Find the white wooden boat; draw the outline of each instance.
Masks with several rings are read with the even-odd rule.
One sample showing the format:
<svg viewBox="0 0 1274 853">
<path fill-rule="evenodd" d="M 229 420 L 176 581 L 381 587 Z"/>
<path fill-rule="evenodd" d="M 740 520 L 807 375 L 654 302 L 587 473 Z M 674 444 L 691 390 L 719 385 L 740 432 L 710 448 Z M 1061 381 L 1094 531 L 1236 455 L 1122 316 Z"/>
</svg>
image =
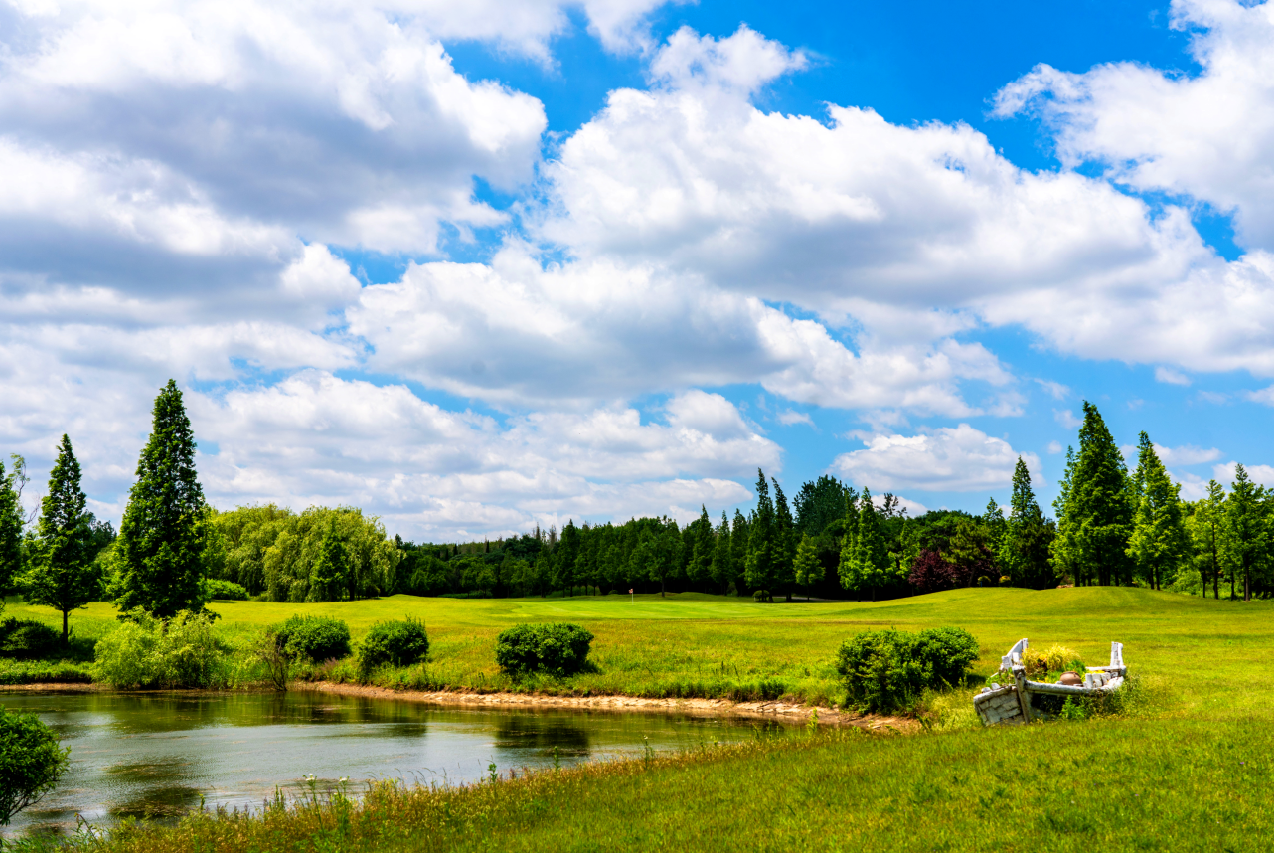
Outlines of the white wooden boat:
<svg viewBox="0 0 1274 853">
<path fill-rule="evenodd" d="M 1027 723 L 1038 717 L 1050 716 L 1039 708 L 1037 697 L 1052 696 L 1069 697 L 1098 696 L 1114 692 L 1122 686 L 1128 671 L 1122 657 L 1123 644 L 1112 641 L 1110 665 L 1087 668 L 1082 685 L 1068 685 L 1028 680 L 1022 658 L 1029 644 L 1025 637 L 1016 643 L 1003 658 L 999 675 L 1006 683 L 992 682 L 974 697 L 974 706 L 985 725 L 997 725 Z"/>
</svg>

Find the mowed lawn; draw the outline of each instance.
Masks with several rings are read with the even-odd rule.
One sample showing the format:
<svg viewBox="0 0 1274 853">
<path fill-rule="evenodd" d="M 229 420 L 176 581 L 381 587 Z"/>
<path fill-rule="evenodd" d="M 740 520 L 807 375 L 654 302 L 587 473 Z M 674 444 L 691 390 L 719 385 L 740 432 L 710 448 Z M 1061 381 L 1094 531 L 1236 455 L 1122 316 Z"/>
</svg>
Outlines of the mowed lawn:
<svg viewBox="0 0 1274 853">
<path fill-rule="evenodd" d="M 950 624 L 968 628 L 983 645 L 978 674 L 989 675 L 1008 646 L 1024 635 L 1035 644 L 1065 643 L 1093 664 L 1105 662 L 1111 639 L 1125 643 L 1125 658 L 1146 690 L 1128 716 L 993 730 L 971 726 L 911 735 L 873 735 L 841 731 L 618 765 L 602 765 L 461 789 L 382 792 L 353 806 L 275 811 L 250 820 L 196 816 L 178 827 L 123 833 L 105 845 L 110 850 L 553 850 L 1086 851 L 1261 851 L 1274 849 L 1274 610 L 1269 603 L 1216 602 L 1136 589 L 966 590 L 878 604 L 826 603 L 765 605 L 693 596 L 667 598 L 488 601 L 394 599 L 349 605 L 217 605 L 230 631 L 302 611 L 339 615 L 358 632 L 377 619 L 413 615 L 425 620 L 436 642 L 430 665 L 493 678 L 492 639 L 503 626 L 522 620 L 569 619 L 592 629 L 602 677 L 617 685 L 641 685 L 639 663 L 683 681 L 733 667 L 764 677 L 831 681 L 835 647 L 852 632 L 879 625 L 910 629 Z M 631 676 L 627 681 L 607 672 L 611 666 Z"/>
</svg>

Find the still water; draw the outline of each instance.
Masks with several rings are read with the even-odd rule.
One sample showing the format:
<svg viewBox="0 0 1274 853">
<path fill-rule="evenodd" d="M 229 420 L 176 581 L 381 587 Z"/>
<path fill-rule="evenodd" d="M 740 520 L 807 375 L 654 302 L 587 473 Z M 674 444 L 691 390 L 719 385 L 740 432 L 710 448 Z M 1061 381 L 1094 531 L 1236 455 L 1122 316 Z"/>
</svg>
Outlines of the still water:
<svg viewBox="0 0 1274 853">
<path fill-rule="evenodd" d="M 510 769 L 568 766 L 584 761 L 643 753 L 646 744 L 658 751 L 752 738 L 752 723 L 686 716 L 549 710 L 494 712 L 435 708 L 414 703 L 304 692 L 231 694 L 0 694 L 0 703 L 10 711 L 35 712 L 71 747 L 71 768 L 56 791 L 14 819 L 10 836 L 36 829 L 74 829 L 77 813 L 91 823 L 107 827 L 117 816 L 172 816 L 200 806 L 258 807 L 278 787 L 297 794 L 303 776 L 312 774 L 322 781 L 397 778 L 412 782 L 459 783 L 486 777 L 493 762 L 503 775 Z"/>
</svg>

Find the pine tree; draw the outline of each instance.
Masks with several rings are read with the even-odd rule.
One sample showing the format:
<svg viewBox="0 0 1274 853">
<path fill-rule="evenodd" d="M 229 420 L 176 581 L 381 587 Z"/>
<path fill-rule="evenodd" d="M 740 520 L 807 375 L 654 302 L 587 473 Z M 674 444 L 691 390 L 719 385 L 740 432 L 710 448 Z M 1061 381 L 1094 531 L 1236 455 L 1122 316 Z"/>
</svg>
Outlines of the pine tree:
<svg viewBox="0 0 1274 853">
<path fill-rule="evenodd" d="M 202 543 L 199 526 L 205 504 L 195 465 L 196 442 L 176 383 L 171 379 L 154 402 L 152 433 L 140 456 L 136 477 L 122 521 L 117 549 L 121 571 L 116 602 L 122 611 L 139 606 L 161 619 L 169 619 L 184 609 L 200 610 L 205 602 L 202 585 Z"/>
<path fill-rule="evenodd" d="M 1146 432 L 1142 431 L 1139 438 L 1139 458 L 1133 481 L 1138 500 L 1128 551 L 1141 577 L 1147 581 L 1152 589 L 1161 589 L 1164 577 L 1173 578 L 1189 553 L 1189 538 L 1185 523 L 1185 509 L 1180 499 L 1180 486 L 1171 480 Z"/>
<path fill-rule="evenodd" d="M 1219 579 L 1221 572 L 1222 557 L 1221 552 L 1224 546 L 1224 530 L 1226 511 L 1225 503 L 1226 497 L 1224 488 L 1213 478 L 1208 484 L 1208 496 L 1196 502 L 1191 527 L 1193 545 L 1200 573 L 1202 597 L 1206 598 L 1208 579 L 1212 581 L 1214 600 L 1219 600 Z"/>
<path fill-rule="evenodd" d="M 1095 573 L 1100 585 L 1117 584 L 1128 576 L 1130 563 L 1127 552 L 1132 521 L 1131 490 L 1125 463 L 1119 449 L 1096 408 L 1085 400 L 1083 407 L 1085 418 L 1079 434 L 1080 450 L 1072 473 L 1067 504 L 1068 516 L 1072 515 L 1079 560 Z"/>
<path fill-rule="evenodd" d="M 806 588 L 808 597 L 809 588 L 821 582 L 824 578 L 825 570 L 818 556 L 817 548 L 812 538 L 807 533 L 802 535 L 801 540 L 797 548 L 794 560 L 794 580 L 797 585 Z"/>
<path fill-rule="evenodd" d="M 1033 491 L 1029 469 L 1020 456 L 1015 468 L 1010 515 L 1000 544 L 998 559 L 1002 571 L 1010 576 L 1013 585 L 1043 590 L 1055 584 L 1055 576 L 1050 560 L 1050 548 L 1054 534 L 1044 516 Z"/>
<path fill-rule="evenodd" d="M 47 496 L 42 499 L 42 508 L 31 568 L 24 581 L 27 602 L 53 607 L 63 614 L 63 644 L 69 639 L 69 612 L 93 601 L 99 588 L 98 580 L 89 563 L 88 542 L 91 535 L 85 514 L 86 498 L 80 487 L 81 472 L 68 435 L 63 435 L 55 465 L 51 471 Z"/>
<path fill-rule="evenodd" d="M 842 585 L 848 590 L 859 592 L 865 589 L 871 589 L 874 602 L 877 588 L 885 584 L 889 567 L 889 557 L 881 525 L 880 516 L 873 503 L 869 489 L 864 488 L 858 507 L 858 525 L 853 544 L 853 550 L 847 573 L 842 573 Z"/>
<path fill-rule="evenodd" d="M 745 574 L 746 559 L 750 540 L 750 531 L 748 519 L 736 508 L 732 524 L 730 541 L 731 545 L 731 557 L 730 570 L 733 581 L 736 585 L 737 594 L 741 596 L 747 593 Z"/>
<path fill-rule="evenodd" d="M 735 573 L 733 567 L 733 560 L 730 525 L 723 510 L 720 524 L 717 529 L 711 567 L 711 576 L 715 585 L 723 595 L 727 593 L 729 585 L 734 581 Z"/>
<path fill-rule="evenodd" d="M 771 597 L 774 578 L 775 513 L 764 474 L 758 468 L 757 495 L 757 506 L 752 520 L 749 524 L 748 548 L 745 565 L 745 579 L 749 587 L 762 592 L 767 601 Z"/>
<path fill-rule="evenodd" d="M 774 568 L 773 589 L 784 593 L 787 600 L 791 602 L 791 587 L 795 581 L 794 570 L 794 561 L 798 540 L 788 503 L 782 490 L 777 481 L 771 478 L 774 491 L 775 517 L 773 562 Z"/>
<path fill-rule="evenodd" d="M 987 533 L 987 544 L 991 551 L 998 555 L 1003 547 L 1005 538 L 1009 525 L 1001 509 L 992 496 L 982 517 L 982 521 Z"/>
<path fill-rule="evenodd" d="M 692 537 L 692 553 L 688 564 L 687 578 L 700 589 L 714 576 L 712 567 L 716 549 L 716 535 L 705 505 L 701 505 L 701 517 L 689 527 Z"/>
<path fill-rule="evenodd" d="M 23 516 L 17 489 L 14 487 L 13 476 L 6 475 L 4 463 L 0 460 L 0 602 L 22 570 L 22 548 Z"/>
<path fill-rule="evenodd" d="M 1251 601 L 1251 574 L 1257 563 L 1265 557 L 1268 551 L 1268 542 L 1264 520 L 1259 507 L 1264 491 L 1250 481 L 1243 464 L 1237 464 L 1227 505 L 1227 522 L 1237 570 L 1242 571 L 1244 601 Z M 1231 585 L 1233 598 L 1234 574 L 1232 573 Z"/>
</svg>

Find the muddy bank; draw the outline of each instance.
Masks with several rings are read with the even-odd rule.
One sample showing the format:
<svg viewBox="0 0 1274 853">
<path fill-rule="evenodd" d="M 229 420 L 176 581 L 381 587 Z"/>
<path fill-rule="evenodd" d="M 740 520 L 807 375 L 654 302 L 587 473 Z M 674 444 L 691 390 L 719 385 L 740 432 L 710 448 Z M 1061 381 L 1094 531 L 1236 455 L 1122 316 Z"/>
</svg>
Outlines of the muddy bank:
<svg viewBox="0 0 1274 853">
<path fill-rule="evenodd" d="M 103 692 L 111 689 L 108 685 L 93 683 L 28 683 L 24 684 L 0 685 L 0 693 L 9 692 L 55 692 L 78 693 Z"/>
<path fill-rule="evenodd" d="M 897 717 L 862 716 L 828 708 L 772 701 L 750 702 L 696 698 L 685 699 L 632 697 L 619 695 L 601 696 L 556 696 L 510 693 L 481 693 L 398 691 L 373 686 L 319 682 L 294 682 L 289 689 L 414 702 L 439 706 L 496 710 L 520 708 L 531 709 L 593 710 L 616 712 L 671 713 L 705 716 L 728 716 L 793 724 L 805 724 L 817 710 L 819 725 L 848 725 L 871 730 L 906 732 L 920 728 L 914 720 Z"/>
</svg>

